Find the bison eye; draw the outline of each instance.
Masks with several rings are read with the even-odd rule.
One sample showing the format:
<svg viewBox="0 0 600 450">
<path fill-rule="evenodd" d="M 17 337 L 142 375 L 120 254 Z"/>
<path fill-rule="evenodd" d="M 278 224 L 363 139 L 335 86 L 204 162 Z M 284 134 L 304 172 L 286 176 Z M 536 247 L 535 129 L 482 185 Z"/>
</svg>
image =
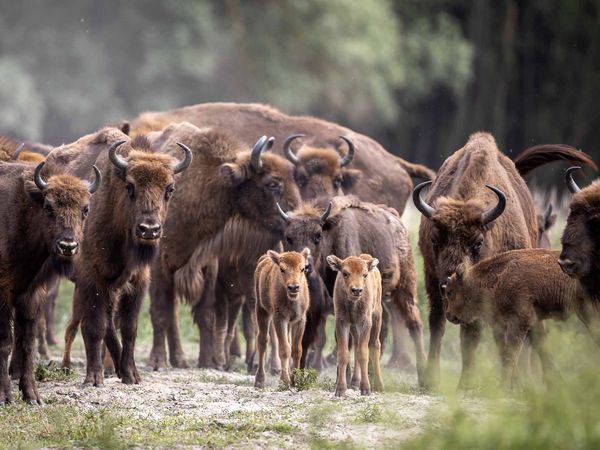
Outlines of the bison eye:
<svg viewBox="0 0 600 450">
<path fill-rule="evenodd" d="M 168 200 L 171 198 L 175 190 L 174 186 L 172 185 L 168 185 L 165 191 L 165 199 Z"/>
<path fill-rule="evenodd" d="M 365 273 L 364 275 L 363 273 L 363 278 L 367 278 L 368 274 L 369 273 Z"/>
<path fill-rule="evenodd" d="M 292 245 L 293 243 L 293 239 L 290 237 L 289 237 L 285 240 L 287 240 L 288 244 Z"/>
<path fill-rule="evenodd" d="M 314 236 L 314 242 L 317 246 L 321 241 L 322 239 L 322 235 L 319 233 Z"/>
<path fill-rule="evenodd" d="M 54 213 L 53 207 L 48 203 L 44 203 L 44 204 L 43 208 L 48 217 L 52 217 Z"/>
<path fill-rule="evenodd" d="M 341 186 L 343 179 L 341 175 L 337 175 L 333 180 L 333 185 L 335 188 L 339 188 Z"/>
<path fill-rule="evenodd" d="M 276 180 L 269 181 L 266 185 L 269 190 L 275 191 L 279 189 L 281 184 L 280 182 Z"/>
<path fill-rule="evenodd" d="M 481 241 L 480 241 L 476 243 L 471 247 L 471 251 L 473 255 L 474 256 L 479 256 L 480 252 L 481 251 L 483 242 Z"/>
<path fill-rule="evenodd" d="M 82 211 L 82 216 L 84 220 L 88 215 L 89 213 L 89 206 L 85 206 L 87 207 L 84 207 Z"/>
<path fill-rule="evenodd" d="M 350 277 L 349 276 L 349 273 L 344 271 L 343 273 L 343 277 L 346 278 Z"/>
<path fill-rule="evenodd" d="M 135 190 L 133 184 L 129 183 L 126 184 L 126 189 L 127 193 L 130 198 L 133 198 L 135 194 Z"/>
<path fill-rule="evenodd" d="M 283 274 L 285 274 L 285 270 L 282 268 L 280 268 L 280 272 Z"/>
</svg>

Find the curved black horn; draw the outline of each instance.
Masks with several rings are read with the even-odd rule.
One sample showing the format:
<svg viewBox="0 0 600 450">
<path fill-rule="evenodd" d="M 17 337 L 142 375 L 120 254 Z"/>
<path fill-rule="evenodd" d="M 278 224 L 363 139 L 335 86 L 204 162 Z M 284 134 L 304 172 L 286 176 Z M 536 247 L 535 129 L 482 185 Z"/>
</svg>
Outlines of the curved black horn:
<svg viewBox="0 0 600 450">
<path fill-rule="evenodd" d="M 329 202 L 329 203 L 325 211 L 320 217 L 320 222 L 323 224 L 327 219 L 330 215 L 332 210 L 332 202 Z"/>
<path fill-rule="evenodd" d="M 24 142 L 22 143 L 21 143 L 13 153 L 10 159 L 16 161 L 19 157 L 20 154 L 24 148 L 25 144 Z"/>
<path fill-rule="evenodd" d="M 506 205 L 507 200 L 505 195 L 502 191 L 495 187 L 491 185 L 486 185 L 486 187 L 494 192 L 498 198 L 498 202 L 496 206 L 485 212 L 482 217 L 483 224 L 485 225 L 495 220 L 504 212 Z"/>
<path fill-rule="evenodd" d="M 276 203 L 276 206 L 279 213 L 282 218 L 287 222 L 289 222 L 291 219 L 288 214 L 283 211 L 279 204 L 280 203 Z"/>
<path fill-rule="evenodd" d="M 93 182 L 89 185 L 88 189 L 90 194 L 94 194 L 98 189 L 100 186 L 102 182 L 102 175 L 100 171 L 95 164 L 92 167 L 95 174 L 95 178 Z"/>
<path fill-rule="evenodd" d="M 355 152 L 355 148 L 353 142 L 348 138 L 344 136 L 340 136 L 341 140 L 342 139 L 347 143 L 348 147 L 348 151 L 346 155 L 341 159 L 340 163 L 341 167 L 343 167 L 351 163 L 354 157 Z"/>
<path fill-rule="evenodd" d="M 288 160 L 297 166 L 301 163 L 300 159 L 292 152 L 291 148 L 291 144 L 295 139 L 306 136 L 303 134 L 295 134 L 288 137 L 284 143 L 283 150 L 284 154 Z"/>
<path fill-rule="evenodd" d="M 434 208 L 429 205 L 422 199 L 420 194 L 422 190 L 430 185 L 433 181 L 426 181 L 421 183 L 414 188 L 412 196 L 414 205 L 426 218 L 431 219 L 435 212 Z"/>
<path fill-rule="evenodd" d="M 577 170 L 581 170 L 581 167 L 577 166 L 574 166 L 567 169 L 566 168 L 565 177 L 565 181 L 569 190 L 572 194 L 575 194 L 581 191 L 581 189 L 574 180 L 571 173 Z"/>
<path fill-rule="evenodd" d="M 34 172 L 34 181 L 37 187 L 42 191 L 47 188 L 48 184 L 46 181 L 44 181 L 41 175 L 41 171 L 43 168 L 45 164 L 45 162 L 41 162 L 36 168 Z"/>
<path fill-rule="evenodd" d="M 263 135 L 256 143 L 253 148 L 251 154 L 251 165 L 256 171 L 260 171 L 262 167 L 261 154 L 267 142 L 267 137 Z"/>
<path fill-rule="evenodd" d="M 109 158 L 113 165 L 115 165 L 119 170 L 126 171 L 128 165 L 127 161 L 116 153 L 119 146 L 126 142 L 124 139 L 120 141 L 116 142 L 110 147 L 109 152 Z"/>
<path fill-rule="evenodd" d="M 183 160 L 173 164 L 172 167 L 175 175 L 185 170 L 189 167 L 191 163 L 193 158 L 192 151 L 184 144 L 180 142 L 177 142 L 177 145 L 183 150 L 185 154 L 185 158 Z"/>
</svg>

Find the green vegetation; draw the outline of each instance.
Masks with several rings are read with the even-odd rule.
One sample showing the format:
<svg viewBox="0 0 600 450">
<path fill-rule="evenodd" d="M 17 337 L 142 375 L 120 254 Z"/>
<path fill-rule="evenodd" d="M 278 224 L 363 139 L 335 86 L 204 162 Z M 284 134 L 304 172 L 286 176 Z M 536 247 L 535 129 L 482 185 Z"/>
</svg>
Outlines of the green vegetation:
<svg viewBox="0 0 600 450">
<path fill-rule="evenodd" d="M 317 371 L 311 368 L 305 369 L 298 369 L 293 369 L 293 373 L 295 384 L 296 390 L 301 391 L 306 390 L 315 387 L 317 381 L 318 375 Z"/>
<path fill-rule="evenodd" d="M 39 382 L 50 381 L 66 381 L 75 379 L 78 376 L 76 371 L 70 368 L 63 368 L 59 367 L 57 363 L 51 360 L 48 364 L 38 363 L 34 370 L 35 379 Z"/>
</svg>

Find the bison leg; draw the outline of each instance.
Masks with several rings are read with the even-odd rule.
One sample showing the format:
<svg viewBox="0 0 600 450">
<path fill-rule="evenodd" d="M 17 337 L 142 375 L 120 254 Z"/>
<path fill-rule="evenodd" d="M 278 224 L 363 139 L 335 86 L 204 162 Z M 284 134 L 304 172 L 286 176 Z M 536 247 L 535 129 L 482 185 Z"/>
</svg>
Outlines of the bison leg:
<svg viewBox="0 0 600 450">
<path fill-rule="evenodd" d="M 244 338 L 246 342 L 246 351 L 245 360 L 248 372 L 253 374 L 255 365 L 255 346 L 254 342 L 257 334 L 257 329 L 256 316 L 254 312 L 256 307 L 256 302 L 253 295 L 247 295 L 242 308 L 242 322 Z"/>
<path fill-rule="evenodd" d="M 237 296 L 232 299 L 228 296 L 228 309 L 227 332 L 225 342 L 225 346 L 227 369 L 230 369 L 233 361 L 233 357 L 240 357 L 241 355 L 237 331 L 237 320 L 244 302 L 244 296 Z"/>
<path fill-rule="evenodd" d="M 291 386 L 291 381 L 289 372 L 291 351 L 288 332 L 288 324 L 287 320 L 280 318 L 272 320 L 277 337 L 279 358 L 281 361 L 281 372 L 280 379 L 286 386 Z"/>
<path fill-rule="evenodd" d="M 23 328 L 22 330 L 23 321 L 14 321 L 14 336 L 12 352 L 10 362 L 9 370 L 10 376 L 12 380 L 16 380 L 20 379 L 23 370 L 22 367 L 23 356 L 22 353 L 22 347 L 17 344 L 22 341 Z"/>
<path fill-rule="evenodd" d="M 381 354 L 381 344 L 379 338 L 382 319 L 381 317 L 374 317 L 368 343 L 369 351 L 369 360 L 373 369 L 374 390 L 381 392 L 384 389 L 380 366 Z"/>
<path fill-rule="evenodd" d="M 303 352 L 302 343 L 302 339 L 306 323 L 305 319 L 299 321 L 292 326 L 291 335 L 291 352 L 293 367 L 295 369 L 300 367 L 300 363 Z M 292 385 L 295 385 L 294 375 L 292 371 L 291 378 Z"/>
<path fill-rule="evenodd" d="M 19 382 L 19 387 L 22 393 L 23 400 L 30 404 L 40 404 L 42 403 L 36 388 L 33 373 L 36 331 L 36 326 L 38 317 L 41 312 L 41 305 L 35 299 L 29 298 L 27 300 L 23 299 L 17 305 L 16 310 L 15 325 L 18 324 L 19 334 L 15 333 L 15 343 L 18 350 L 15 356 L 20 357 L 21 360 L 17 363 L 21 370 Z"/>
<path fill-rule="evenodd" d="M 281 365 L 282 363 L 279 354 L 279 341 L 277 333 L 273 324 L 272 324 L 269 331 L 270 339 L 270 359 L 269 363 L 270 367 L 270 373 L 273 375 L 279 375 L 281 372 Z"/>
<path fill-rule="evenodd" d="M 102 359 L 103 340 L 106 334 L 109 322 L 112 318 L 112 312 L 109 305 L 109 293 L 105 291 L 99 292 L 95 286 L 83 286 L 80 284 L 76 284 L 74 295 L 74 311 L 82 310 L 81 323 L 81 330 L 84 341 L 86 354 L 86 376 L 84 380 L 84 385 L 92 385 L 96 387 L 102 387 L 104 384 L 104 375 Z M 74 314 L 72 321 L 78 317 Z"/>
<path fill-rule="evenodd" d="M 411 362 L 410 358 L 405 348 L 404 344 L 408 337 L 407 329 L 402 322 L 403 314 L 395 303 L 391 302 L 386 305 L 390 316 L 390 323 L 392 331 L 392 353 L 387 364 L 388 367 L 392 367 L 404 369 L 408 368 Z M 405 320 L 405 324 L 409 325 Z"/>
<path fill-rule="evenodd" d="M 325 358 L 323 354 L 324 348 L 326 344 L 326 327 L 327 317 L 325 313 L 320 316 L 316 331 L 316 338 L 313 344 L 313 353 L 311 362 L 311 366 L 318 372 L 322 371 L 326 365 Z"/>
<path fill-rule="evenodd" d="M 357 326 L 351 326 L 351 333 L 352 341 L 354 345 L 354 367 L 351 379 L 350 386 L 351 389 L 359 389 L 362 377 L 360 361 L 360 354 L 361 350 L 360 345 L 360 336 L 357 330 Z M 368 378 L 368 374 L 364 375 Z"/>
<path fill-rule="evenodd" d="M 429 388 L 435 387 L 439 384 L 440 376 L 440 362 L 441 344 L 445 329 L 445 315 L 442 298 L 441 298 L 437 284 L 433 287 L 427 282 L 427 288 L 430 304 L 429 322 L 430 332 L 430 340 L 427 367 L 424 379 L 423 385 Z"/>
<path fill-rule="evenodd" d="M 424 386 L 425 354 L 423 339 L 423 327 L 419 310 L 414 300 L 414 294 L 415 290 L 414 286 L 407 289 L 398 289 L 393 299 L 393 311 L 392 318 L 397 317 L 402 317 L 415 347 L 416 363 L 419 385 Z"/>
<path fill-rule="evenodd" d="M 510 389 L 515 386 L 516 378 L 516 372 L 518 356 L 522 347 L 529 328 L 526 324 L 515 322 L 501 328 L 499 327 L 494 330 L 494 337 L 499 347 L 502 366 L 502 380 L 505 387 Z"/>
<path fill-rule="evenodd" d="M 46 320 L 44 314 L 40 314 L 36 322 L 36 336 L 38 347 L 38 353 L 42 359 L 49 359 L 49 352 L 46 340 Z"/>
<path fill-rule="evenodd" d="M 47 345 L 53 346 L 58 344 L 58 340 L 56 336 L 55 325 L 55 308 L 58 294 L 59 282 L 57 281 L 50 284 L 45 305 L 44 306 L 44 312 L 46 328 L 45 337 Z"/>
<path fill-rule="evenodd" d="M 258 367 L 255 378 L 255 388 L 264 388 L 265 378 L 265 356 L 269 339 L 269 331 L 271 327 L 271 318 L 267 311 L 257 306 L 256 316 L 257 315 L 258 334 L 257 338 L 258 360 Z"/>
<path fill-rule="evenodd" d="M 369 343 L 372 325 L 368 324 L 357 333 L 357 343 L 356 347 L 357 351 L 358 366 L 360 367 L 360 389 L 361 395 L 370 395 L 371 391 L 368 373 L 369 353 Z"/>
<path fill-rule="evenodd" d="M 0 405 L 12 402 L 11 385 L 8 368 L 8 359 L 11 351 L 13 334 L 11 328 L 11 319 L 12 315 L 10 309 L 3 299 L 0 299 Z"/>
<path fill-rule="evenodd" d="M 144 279 L 136 279 L 129 282 L 133 285 L 120 300 L 119 305 L 119 323 L 122 340 L 122 350 L 120 363 L 118 364 L 121 374 L 121 379 L 124 384 L 138 384 L 141 380 L 135 362 L 135 344 L 137 333 L 138 320 L 147 284 Z"/>
<path fill-rule="evenodd" d="M 229 303 L 229 299 L 227 295 L 218 295 L 218 291 L 216 291 L 215 306 L 215 316 L 213 356 L 216 367 L 223 369 L 228 361 L 228 352 L 226 352 L 226 341 L 227 337 L 229 313 L 228 309 Z"/>
<path fill-rule="evenodd" d="M 116 372 L 116 375 L 120 378 L 122 378 L 120 363 L 122 355 L 122 350 L 113 318 L 112 320 L 109 320 L 104 341 L 105 345 L 103 348 L 103 364 L 105 376 L 109 376 Z"/>
<path fill-rule="evenodd" d="M 72 346 L 76 336 L 78 328 L 80 324 L 81 320 L 79 316 L 76 312 L 75 307 L 73 309 L 72 315 L 65 331 L 65 345 L 61 367 L 64 368 L 71 368 L 71 352 Z"/>
<path fill-rule="evenodd" d="M 337 371 L 335 397 L 343 396 L 347 388 L 346 370 L 349 362 L 349 325 L 342 320 L 336 319 L 335 324 L 335 333 L 337 344 Z"/>
<path fill-rule="evenodd" d="M 558 373 L 557 369 L 550 355 L 544 345 L 547 332 L 544 326 L 543 322 L 539 321 L 530 329 L 529 338 L 532 348 L 535 350 L 539 357 L 541 362 L 544 380 L 548 386 L 552 383 L 552 376 Z"/>
<path fill-rule="evenodd" d="M 215 344 L 215 324 L 216 320 L 215 301 L 215 295 L 216 281 L 218 270 L 218 264 L 212 264 L 204 268 L 205 285 L 200 299 L 193 307 L 194 322 L 198 325 L 200 336 L 200 345 L 198 363 L 198 368 L 213 368 L 223 370 L 216 363 L 214 358 Z"/>
<path fill-rule="evenodd" d="M 465 325 L 461 325 L 460 330 L 461 345 L 462 365 L 461 375 L 458 385 L 458 389 L 468 389 L 472 388 L 475 353 L 481 338 L 481 323 L 478 321 Z"/>
</svg>

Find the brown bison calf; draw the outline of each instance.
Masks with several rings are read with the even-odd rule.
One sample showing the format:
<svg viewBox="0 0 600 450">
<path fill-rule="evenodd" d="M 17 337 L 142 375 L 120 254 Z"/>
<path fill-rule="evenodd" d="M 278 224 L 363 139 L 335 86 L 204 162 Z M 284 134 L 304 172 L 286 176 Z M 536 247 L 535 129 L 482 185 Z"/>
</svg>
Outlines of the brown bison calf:
<svg viewBox="0 0 600 450">
<path fill-rule="evenodd" d="M 562 272 L 557 260 L 560 252 L 543 249 L 525 249 L 506 252 L 494 257 L 486 259 L 471 267 L 460 265 L 456 273 L 449 278 L 446 290 L 448 320 L 454 323 L 468 324 L 481 320 L 490 324 L 500 351 L 503 381 L 508 385 L 512 383 L 515 373 L 516 362 L 525 338 L 528 334 L 532 345 L 540 357 L 545 376 L 553 365 L 543 346 L 544 330 L 541 321 L 548 318 L 566 319 L 574 312 L 592 334 L 596 343 L 600 344 L 600 304 L 592 302 L 579 283 Z"/>
<path fill-rule="evenodd" d="M 381 276 L 377 266 L 379 261 L 369 255 L 363 254 L 358 257 L 351 256 L 343 260 L 333 255 L 327 256 L 327 261 L 331 269 L 338 272 L 335 283 L 334 293 L 335 332 L 337 344 L 337 356 L 338 360 L 335 396 L 342 396 L 347 388 L 346 371 L 349 360 L 349 334 L 351 334 L 355 347 L 355 368 L 350 387 L 356 387 L 360 384 L 361 395 L 370 395 L 370 385 L 368 377 L 368 361 L 372 361 L 375 390 L 383 390 L 380 368 L 381 344 L 379 339 L 382 321 L 382 297 Z"/>
<path fill-rule="evenodd" d="M 254 276 L 254 281 L 256 300 L 256 313 L 258 328 L 258 346 L 259 364 L 255 380 L 255 387 L 263 388 L 265 379 L 264 363 L 270 325 L 273 321 L 279 345 L 279 354 L 282 364 L 281 379 L 287 386 L 294 382 L 289 373 L 290 342 L 288 333 L 291 333 L 291 353 L 294 368 L 299 368 L 302 354 L 302 341 L 306 320 L 306 314 L 309 304 L 309 292 L 305 274 L 307 263 L 307 259 L 310 254 L 309 249 L 304 249 L 301 253 L 295 252 L 278 253 L 270 250 L 260 258 Z"/>
</svg>

